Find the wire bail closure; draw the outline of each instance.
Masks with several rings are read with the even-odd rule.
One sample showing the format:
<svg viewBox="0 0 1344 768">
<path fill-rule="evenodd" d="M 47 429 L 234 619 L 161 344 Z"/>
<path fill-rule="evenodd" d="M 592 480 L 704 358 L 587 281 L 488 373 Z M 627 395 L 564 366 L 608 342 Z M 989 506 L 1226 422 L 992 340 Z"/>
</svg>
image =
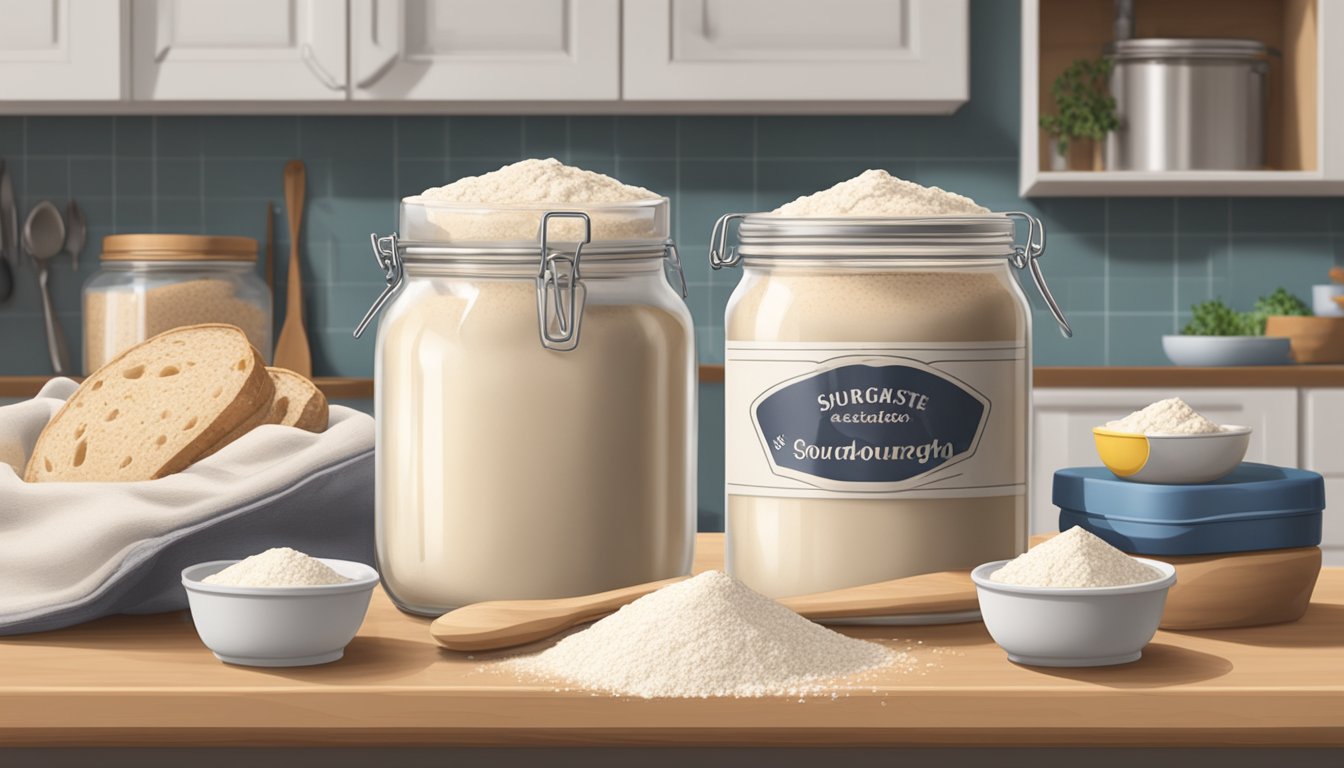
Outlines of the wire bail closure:
<svg viewBox="0 0 1344 768">
<path fill-rule="evenodd" d="M 1025 245 L 1014 245 L 1014 253 L 1011 259 L 1017 269 L 1028 269 L 1038 290 L 1058 324 L 1061 334 L 1066 338 L 1072 338 L 1073 332 L 1063 312 L 1052 295 L 1049 289 L 1037 260 L 1044 253 L 1046 245 L 1046 233 L 1044 224 L 1035 217 L 1025 212 L 1015 211 L 1004 213 L 1007 217 L 1024 221 L 1027 225 L 1027 233 Z"/>
<path fill-rule="evenodd" d="M 397 235 L 396 233 L 381 238 L 375 233 L 371 233 L 370 238 L 375 261 L 383 271 L 386 285 L 362 319 L 352 335 L 358 339 L 400 286 L 404 278 L 404 264 L 399 253 Z"/>
<path fill-rule="evenodd" d="M 540 258 L 536 282 L 539 328 L 539 334 L 543 347 L 556 351 L 572 351 L 579 344 L 579 333 L 586 295 L 586 289 L 581 280 L 580 261 L 583 246 L 591 242 L 591 220 L 586 213 L 579 211 L 550 211 L 543 214 L 539 232 Z M 582 220 L 584 228 L 583 239 L 576 243 L 572 255 L 561 252 L 552 252 L 548 246 L 548 225 L 552 218 L 572 218 Z"/>
<path fill-rule="evenodd" d="M 742 260 L 737 248 L 728 244 L 730 224 L 735 220 L 740 222 L 749 214 L 741 213 L 730 213 L 722 216 L 715 223 L 711 233 L 710 261 L 712 268 L 716 270 L 737 265 Z"/>
<path fill-rule="evenodd" d="M 668 279 L 673 288 L 679 290 L 680 296 L 685 300 L 688 296 L 688 286 L 679 252 L 674 242 L 669 239 L 665 245 L 665 270 L 669 267 L 674 271 L 678 278 L 678 282 L 674 282 L 669 275 Z"/>
</svg>

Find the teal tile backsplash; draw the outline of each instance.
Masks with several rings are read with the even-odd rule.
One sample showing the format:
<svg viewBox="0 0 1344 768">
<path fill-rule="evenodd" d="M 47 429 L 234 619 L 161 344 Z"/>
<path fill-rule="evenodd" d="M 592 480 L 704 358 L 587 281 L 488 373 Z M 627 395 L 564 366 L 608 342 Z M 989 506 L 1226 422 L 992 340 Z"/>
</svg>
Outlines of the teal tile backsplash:
<svg viewBox="0 0 1344 768">
<path fill-rule="evenodd" d="M 382 282 L 368 254 L 368 233 L 394 229 L 399 197 L 529 156 L 552 156 L 664 192 L 673 199 L 674 231 L 685 260 L 703 363 L 722 361 L 722 312 L 738 274 L 709 270 L 705 253 L 711 224 L 722 212 L 767 209 L 874 167 L 972 196 L 995 209 L 1022 209 L 1041 215 L 1050 233 L 1045 272 L 1078 332 L 1074 340 L 1061 340 L 1043 306 L 1035 307 L 1036 363 L 1046 365 L 1163 364 L 1159 336 L 1183 325 L 1191 303 L 1219 295 L 1241 306 L 1280 284 L 1304 296 L 1332 264 L 1344 261 L 1344 199 L 1242 198 L 1020 199 L 1017 195 L 1019 21 L 1017 3 L 978 0 L 972 4 L 972 100 L 949 117 L 732 116 L 322 117 L 0 117 L 0 154 L 10 163 L 23 212 L 42 199 L 78 198 L 91 224 L 90 243 L 77 272 L 63 259 L 51 277 L 55 300 L 73 346 L 80 346 L 79 287 L 97 267 L 98 240 L 107 233 L 136 231 L 263 235 L 265 203 L 275 202 L 278 253 L 288 253 L 280 172 L 286 160 L 299 156 L 309 167 L 308 201 L 302 246 L 316 371 L 325 375 L 368 376 L 372 371 L 373 340 L 354 340 L 350 332 Z M 34 274 L 25 266 L 16 298 L 0 309 L 0 375 L 48 371 Z M 276 292 L 284 293 L 283 255 Z"/>
</svg>

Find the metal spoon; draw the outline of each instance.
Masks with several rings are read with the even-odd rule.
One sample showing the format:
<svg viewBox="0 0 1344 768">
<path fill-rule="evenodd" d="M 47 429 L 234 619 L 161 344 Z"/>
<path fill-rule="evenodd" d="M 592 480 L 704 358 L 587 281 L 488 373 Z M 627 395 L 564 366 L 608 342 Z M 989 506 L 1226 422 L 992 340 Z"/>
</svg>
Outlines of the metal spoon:
<svg viewBox="0 0 1344 768">
<path fill-rule="evenodd" d="M 73 268 L 77 271 L 79 256 L 85 246 L 87 234 L 87 225 L 83 212 L 72 198 L 67 204 L 66 215 L 66 226 L 67 230 L 63 249 L 71 256 Z"/>
<path fill-rule="evenodd" d="M 48 261 L 63 251 L 65 239 L 65 225 L 57 208 L 50 201 L 42 201 L 29 214 L 25 222 L 23 234 L 23 247 L 32 259 L 36 269 L 41 293 L 49 352 L 54 374 L 60 376 L 69 375 L 69 356 L 67 343 L 53 307 L 48 286 Z"/>
</svg>

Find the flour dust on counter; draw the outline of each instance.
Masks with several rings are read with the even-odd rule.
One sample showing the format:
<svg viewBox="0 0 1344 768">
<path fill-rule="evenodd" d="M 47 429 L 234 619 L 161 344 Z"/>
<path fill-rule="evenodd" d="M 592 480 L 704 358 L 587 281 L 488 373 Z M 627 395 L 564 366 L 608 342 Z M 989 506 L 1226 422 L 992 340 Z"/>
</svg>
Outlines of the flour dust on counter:
<svg viewBox="0 0 1344 768">
<path fill-rule="evenodd" d="M 688 698 L 835 695 L 862 684 L 866 674 L 886 668 L 912 672 L 919 670 L 909 648 L 897 651 L 873 642 L 851 638 L 805 619 L 775 601 L 758 594 L 722 571 L 709 571 L 651 593 L 538 654 L 505 660 L 501 668 L 527 680 L 550 681 L 606 693 L 644 698 Z"/>
</svg>

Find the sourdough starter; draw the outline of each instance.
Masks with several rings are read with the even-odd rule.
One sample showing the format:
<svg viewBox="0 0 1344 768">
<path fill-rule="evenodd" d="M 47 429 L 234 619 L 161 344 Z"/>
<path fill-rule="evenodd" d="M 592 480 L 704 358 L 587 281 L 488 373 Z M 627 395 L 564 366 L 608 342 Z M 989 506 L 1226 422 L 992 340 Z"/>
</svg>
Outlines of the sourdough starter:
<svg viewBox="0 0 1344 768">
<path fill-rule="evenodd" d="M 692 352 L 686 323 L 669 309 L 637 304 L 586 306 L 579 347 L 569 353 L 546 350 L 537 342 L 536 293 L 530 281 L 425 279 L 410 283 L 381 322 L 378 353 L 379 561 L 385 583 L 401 606 L 424 614 L 487 599 L 551 598 L 595 592 L 678 575 L 689 569 L 693 536 L 690 509 L 693 402 L 690 376 Z"/>
<path fill-rule="evenodd" d="M 939 570 L 964 568 L 1017 555 L 1024 548 L 1026 527 L 1027 398 L 1026 311 L 1001 267 L 967 267 L 930 272 L 915 268 L 838 273 L 827 270 L 783 267 L 762 272 L 749 269 L 728 307 L 727 431 L 728 435 L 727 557 L 730 572 L 756 590 L 773 597 L 816 592 Z M 771 381 L 791 379 L 798 372 L 825 369 L 831 360 L 857 355 L 869 362 L 883 363 L 922 358 L 946 374 L 969 378 L 975 372 L 990 379 L 977 383 L 981 391 L 996 390 L 975 456 L 990 457 L 989 482 L 962 483 L 954 465 L 941 473 L 946 480 L 895 490 L 869 490 L 864 483 L 811 485 L 817 479 L 804 477 L 801 482 L 769 472 L 744 472 L 763 462 L 763 449 L 749 408 Z M 915 486 L 938 476 L 938 470 L 914 479 Z M 986 357 L 998 358 L 992 363 L 962 362 Z"/>
</svg>

